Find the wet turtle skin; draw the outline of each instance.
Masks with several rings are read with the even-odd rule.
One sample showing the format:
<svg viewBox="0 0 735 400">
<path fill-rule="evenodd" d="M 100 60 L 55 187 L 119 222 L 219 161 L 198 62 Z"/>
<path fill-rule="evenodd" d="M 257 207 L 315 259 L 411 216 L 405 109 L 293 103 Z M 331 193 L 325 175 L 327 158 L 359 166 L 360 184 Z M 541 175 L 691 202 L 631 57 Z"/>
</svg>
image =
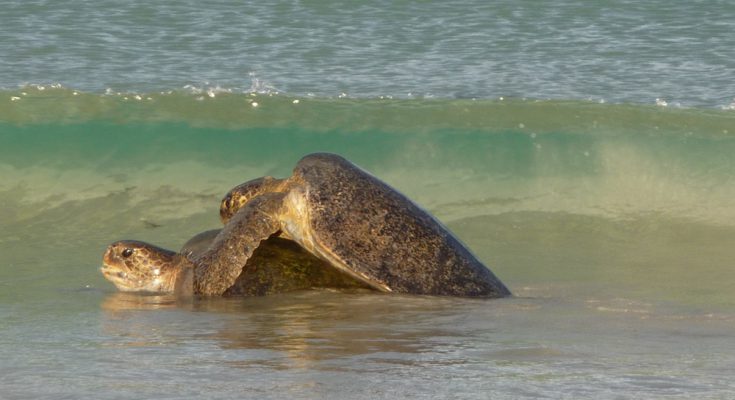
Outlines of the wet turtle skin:
<svg viewBox="0 0 735 400">
<path fill-rule="evenodd" d="M 305 156 L 296 166 L 290 178 L 281 180 L 268 177 L 247 182 L 231 190 L 223 199 L 220 213 L 223 221 L 227 222 L 234 218 L 243 219 L 245 214 L 262 225 L 248 233 L 242 232 L 241 237 L 250 238 L 256 230 L 259 235 L 277 228 L 281 235 L 292 239 L 309 251 L 333 266 L 378 290 L 390 292 L 437 295 L 502 297 L 510 295 L 510 291 L 471 251 L 444 226 L 427 212 L 396 190 L 340 156 L 324 153 Z"/>
<path fill-rule="evenodd" d="M 486 267 L 445 227 L 428 213 L 399 192 L 340 156 L 324 153 L 307 155 L 297 164 L 291 177 L 284 179 L 265 177 L 249 181 L 232 189 L 221 202 L 220 214 L 225 226 L 221 231 L 193 238 L 175 258 L 176 285 L 176 291 L 203 295 L 266 294 L 317 286 L 357 287 L 364 286 L 385 292 L 454 296 L 504 297 L 511 294 L 506 286 Z M 108 280 L 119 274 L 113 267 L 124 264 L 125 243 L 110 245 L 104 257 Z"/>
<path fill-rule="evenodd" d="M 261 243 L 242 269 L 241 273 L 232 285 L 222 295 L 227 296 L 260 296 L 308 289 L 325 288 L 347 290 L 370 289 L 367 285 L 333 268 L 323 261 L 304 250 L 294 242 L 276 237 L 271 237 Z M 189 240 L 178 253 L 139 241 L 118 241 L 109 246 L 103 258 L 105 265 L 102 269 L 103 275 L 123 291 L 170 292 L 185 296 L 192 295 L 192 266 L 189 260 L 207 250 L 220 229 L 200 233 Z"/>
<path fill-rule="evenodd" d="M 306 251 L 293 241 L 273 236 L 261 243 L 247 262 L 240 275 L 232 286 L 225 291 L 224 296 L 259 296 L 318 288 L 347 289 L 361 289 L 370 290 L 369 286 L 337 270 L 324 261 Z M 181 247 L 180 253 L 195 257 L 205 251 L 220 231 L 216 229 L 201 233 L 193 237 Z"/>
</svg>

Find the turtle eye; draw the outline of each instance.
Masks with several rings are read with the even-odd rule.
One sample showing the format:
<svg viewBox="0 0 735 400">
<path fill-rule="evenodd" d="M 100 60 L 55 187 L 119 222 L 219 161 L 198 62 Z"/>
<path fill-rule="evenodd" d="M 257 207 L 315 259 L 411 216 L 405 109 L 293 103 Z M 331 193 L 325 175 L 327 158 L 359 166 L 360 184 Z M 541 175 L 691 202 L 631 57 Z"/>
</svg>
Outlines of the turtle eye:
<svg viewBox="0 0 735 400">
<path fill-rule="evenodd" d="M 228 195 L 226 199 L 225 200 L 224 204 L 226 209 L 227 209 L 231 208 L 232 200 L 231 196 Z"/>
<path fill-rule="evenodd" d="M 125 258 L 127 258 L 131 256 L 133 254 L 134 250 L 130 248 L 125 248 L 122 252 L 122 256 Z"/>
</svg>

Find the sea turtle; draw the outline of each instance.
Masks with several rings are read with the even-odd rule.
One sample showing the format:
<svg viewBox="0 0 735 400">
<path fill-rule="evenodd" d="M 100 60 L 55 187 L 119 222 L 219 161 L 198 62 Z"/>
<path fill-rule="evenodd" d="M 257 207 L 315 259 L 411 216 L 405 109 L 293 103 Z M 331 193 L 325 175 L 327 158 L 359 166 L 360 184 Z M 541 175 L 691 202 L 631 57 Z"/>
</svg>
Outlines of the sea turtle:
<svg viewBox="0 0 735 400">
<path fill-rule="evenodd" d="M 336 268 L 380 291 L 406 293 L 440 295 L 502 297 L 511 295 L 505 285 L 486 267 L 445 227 L 428 213 L 390 186 L 338 155 L 325 153 L 316 153 L 304 157 L 298 162 L 291 177 L 284 179 L 265 177 L 249 181 L 232 189 L 222 200 L 220 215 L 227 228 L 240 234 L 239 242 L 247 249 L 257 247 L 259 241 L 274 234 L 290 239 Z M 216 293 L 223 285 L 222 276 L 235 273 L 224 268 L 220 277 L 211 282 L 202 274 L 196 284 L 200 292 Z M 212 276 L 211 271 L 200 268 L 208 276 Z M 246 257 L 247 250 L 238 254 Z"/>
<path fill-rule="evenodd" d="M 235 283 L 261 243 L 274 235 L 291 240 L 332 267 L 377 291 L 435 295 L 499 297 L 511 295 L 505 285 L 487 268 L 449 231 L 429 214 L 393 188 L 338 155 L 321 153 L 304 156 L 298 163 L 291 177 L 284 179 L 265 177 L 249 181 L 232 189 L 221 202 L 220 214 L 225 226 L 203 253 L 193 257 L 178 257 L 173 262 L 178 270 L 175 286 L 192 288 L 193 293 L 204 295 L 224 295 Z M 129 248 L 140 242 L 119 242 L 110 246 L 105 254 L 105 263 L 124 263 L 126 258 L 134 258 L 136 249 Z M 169 260 L 174 260 L 174 254 L 161 253 Z M 154 276 L 146 276 L 148 280 L 157 281 Z"/>
<path fill-rule="evenodd" d="M 191 295 L 193 290 L 191 260 L 195 259 L 205 252 L 221 230 L 216 229 L 203 232 L 193 237 L 183 245 L 178 253 L 144 242 L 127 240 L 115 242 L 109 246 L 103 257 L 104 265 L 101 270 L 104 276 L 122 291 L 139 291 L 155 293 L 173 293 L 184 296 Z M 248 260 L 234 283 L 222 295 L 235 295 L 256 296 L 315 288 L 356 289 L 369 289 L 368 286 L 335 269 L 306 251 L 292 241 L 276 237 L 271 237 L 261 243 Z"/>
</svg>

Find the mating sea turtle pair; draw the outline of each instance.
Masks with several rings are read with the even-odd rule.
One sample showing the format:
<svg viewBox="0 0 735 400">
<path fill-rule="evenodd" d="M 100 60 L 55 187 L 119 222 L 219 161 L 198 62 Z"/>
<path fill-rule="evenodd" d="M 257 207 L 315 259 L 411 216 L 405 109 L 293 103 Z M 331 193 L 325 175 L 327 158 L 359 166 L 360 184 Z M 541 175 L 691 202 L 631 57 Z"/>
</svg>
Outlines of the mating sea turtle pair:
<svg viewBox="0 0 735 400">
<path fill-rule="evenodd" d="M 233 188 L 222 201 L 220 214 L 225 225 L 222 230 L 205 233 L 190 240 L 179 254 L 141 242 L 122 241 L 111 244 L 104 254 L 102 273 L 121 290 L 188 293 L 203 295 L 244 294 L 262 294 L 307 286 L 365 287 L 384 292 L 460 296 L 504 297 L 511 294 L 505 285 L 438 221 L 393 188 L 341 157 L 332 154 L 316 153 L 302 158 L 288 179 L 259 178 Z"/>
</svg>

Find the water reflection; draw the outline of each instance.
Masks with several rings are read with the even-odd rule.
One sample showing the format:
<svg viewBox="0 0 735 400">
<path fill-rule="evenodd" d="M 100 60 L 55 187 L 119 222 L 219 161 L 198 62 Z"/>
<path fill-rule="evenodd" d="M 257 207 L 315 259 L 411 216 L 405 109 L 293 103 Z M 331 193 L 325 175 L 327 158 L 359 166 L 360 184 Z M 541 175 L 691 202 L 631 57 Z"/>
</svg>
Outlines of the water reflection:
<svg viewBox="0 0 735 400">
<path fill-rule="evenodd" d="M 121 292 L 114 292 L 105 297 L 101 305 L 102 310 L 106 311 L 107 315 L 111 316 L 128 311 L 168 309 L 175 308 L 185 303 L 172 295 L 148 294 Z"/>
<path fill-rule="evenodd" d="M 451 311 L 451 302 L 381 295 L 323 296 L 307 294 L 296 297 L 282 297 L 273 302 L 263 299 L 256 304 L 250 304 L 248 318 L 231 319 L 214 335 L 225 349 L 267 349 L 278 351 L 289 360 L 283 367 L 311 367 L 315 362 L 344 359 L 358 356 L 369 356 L 383 359 L 388 362 L 409 362 L 415 357 L 409 356 L 435 350 L 436 338 L 450 338 L 456 335 L 434 322 Z M 245 361 L 242 365 L 248 365 L 252 361 Z M 341 366 L 332 364 L 335 369 Z"/>
<path fill-rule="evenodd" d="M 475 398 L 478 393 L 525 393 L 529 398 L 554 397 L 561 393 L 621 392 L 625 398 L 645 391 L 644 397 L 659 397 L 670 394 L 669 382 L 679 381 L 678 392 L 708 395 L 729 388 L 732 366 L 732 319 L 690 314 L 661 312 L 660 306 L 621 298 L 557 297 L 480 300 L 321 291 L 309 291 L 253 298 L 222 298 L 182 300 L 167 296 L 144 296 L 113 292 L 102 302 L 102 365 L 129 366 L 123 370 L 139 385 L 141 369 L 151 373 L 153 384 L 170 383 L 168 391 L 191 384 L 192 380 L 228 382 L 215 390 L 237 387 L 237 393 L 303 393 L 328 388 L 374 394 L 377 387 L 385 390 L 376 397 L 393 397 L 407 386 L 425 388 L 425 393 L 447 398 L 472 387 L 466 398 Z M 542 289 L 531 287 L 529 293 L 543 293 Z M 238 397 L 228 391 L 226 398 Z"/>
<path fill-rule="evenodd" d="M 104 317 L 103 328 L 118 346 L 158 346 L 176 343 L 196 347 L 200 351 L 211 345 L 228 352 L 227 363 L 236 367 L 302 368 L 341 369 L 368 368 L 359 360 L 369 359 L 373 368 L 381 368 L 387 365 L 410 365 L 417 362 L 462 363 L 461 353 L 476 345 L 471 338 L 476 330 L 486 333 L 492 330 L 493 322 L 489 315 L 480 316 L 480 324 L 472 323 L 476 310 L 500 311 L 503 307 L 494 307 L 502 302 L 491 300 L 471 300 L 430 297 L 385 295 L 373 293 L 343 293 L 323 290 L 250 298 L 177 299 L 172 296 L 146 296 L 113 292 L 103 302 Z"/>
<path fill-rule="evenodd" d="M 186 320 L 175 314 L 186 310 L 190 303 L 170 295 L 150 295 L 135 293 L 115 292 L 102 299 L 101 308 L 103 317 L 101 323 L 101 331 L 109 339 L 103 342 L 104 347 L 158 347 L 181 342 L 181 337 L 177 332 L 179 327 L 184 327 Z"/>
</svg>

